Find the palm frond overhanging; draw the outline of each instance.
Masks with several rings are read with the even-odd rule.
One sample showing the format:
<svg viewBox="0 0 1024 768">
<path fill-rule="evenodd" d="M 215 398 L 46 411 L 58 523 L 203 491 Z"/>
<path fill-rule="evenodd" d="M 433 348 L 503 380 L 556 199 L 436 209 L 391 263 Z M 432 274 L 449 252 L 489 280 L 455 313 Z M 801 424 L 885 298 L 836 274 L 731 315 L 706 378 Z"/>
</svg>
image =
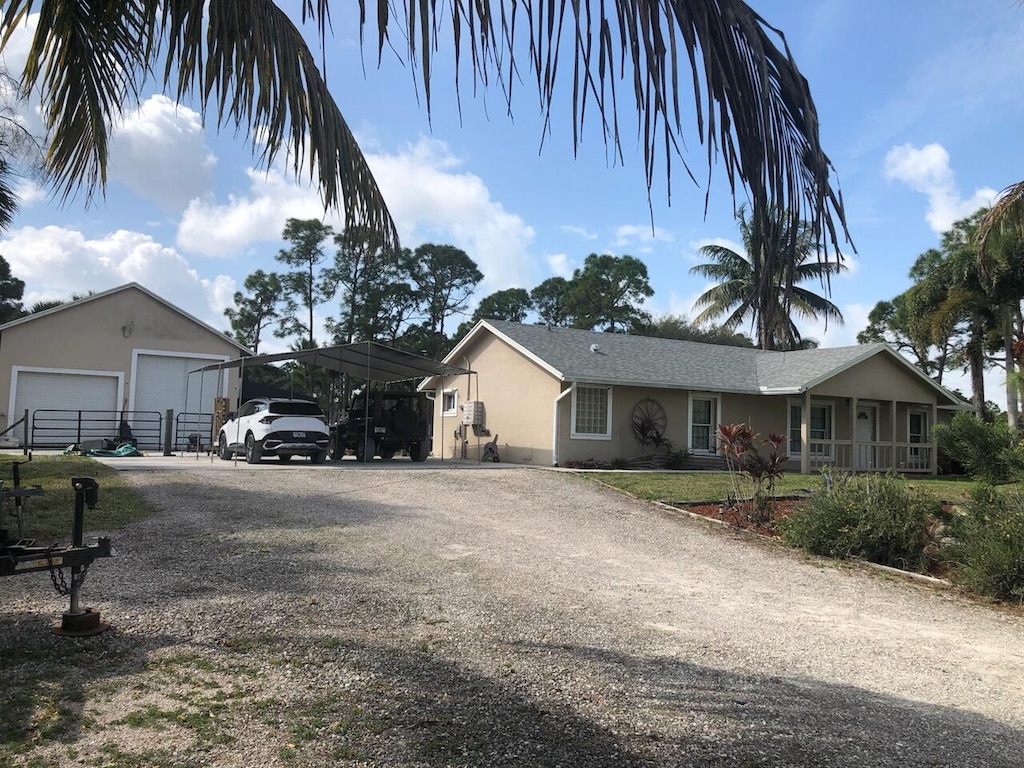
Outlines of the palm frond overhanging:
<svg viewBox="0 0 1024 768">
<path fill-rule="evenodd" d="M 529 70 L 548 118 L 554 108 L 556 80 L 571 69 L 574 142 L 579 145 L 585 120 L 596 118 L 616 158 L 622 160 L 620 119 L 635 110 L 637 129 L 643 143 L 649 194 L 659 162 L 664 162 L 669 197 L 673 159 L 680 157 L 686 136 L 681 92 L 690 82 L 698 137 L 705 149 L 709 168 L 721 158 L 734 196 L 743 186 L 756 207 L 772 199 L 785 211 L 791 228 L 806 220 L 814 238 L 835 247 L 847 234 L 841 198 L 833 185 L 831 164 L 820 145 L 818 119 L 807 85 L 780 33 L 740 0 L 621 0 L 605 3 L 535 3 L 477 0 L 377 0 L 359 0 L 361 38 L 374 25 L 378 57 L 393 46 L 419 74 L 429 112 L 432 105 L 433 53 L 445 46 L 455 51 L 457 92 L 461 87 L 461 70 L 469 63 L 473 87 L 495 85 L 503 89 L 509 111 L 520 74 Z M 327 205 L 342 204 L 348 224 L 368 226 L 397 241 L 394 226 L 367 165 L 296 25 L 272 0 L 7 0 L 4 4 L 0 46 L 31 12 L 40 14 L 24 78 L 25 88 L 39 88 L 52 141 L 48 159 L 61 196 L 102 188 L 106 176 L 108 124 L 156 76 L 181 99 L 194 96 L 223 125 L 231 125 L 265 141 L 260 155 L 268 163 L 286 148 L 297 172 L 303 169 L 318 182 Z M 330 0 L 302 0 L 302 20 L 317 27 L 323 45 L 330 33 Z"/>
</svg>

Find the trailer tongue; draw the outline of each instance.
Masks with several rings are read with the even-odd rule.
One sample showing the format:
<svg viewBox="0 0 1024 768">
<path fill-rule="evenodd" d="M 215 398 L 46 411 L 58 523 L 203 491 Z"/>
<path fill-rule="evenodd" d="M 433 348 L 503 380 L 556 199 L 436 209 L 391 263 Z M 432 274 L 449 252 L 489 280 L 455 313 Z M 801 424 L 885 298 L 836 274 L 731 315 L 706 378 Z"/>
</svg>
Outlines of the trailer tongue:
<svg viewBox="0 0 1024 768">
<path fill-rule="evenodd" d="M 0 528 L 0 577 L 48 570 L 53 586 L 59 594 L 70 597 L 70 608 L 63 614 L 61 623 L 53 628 L 54 634 L 78 637 L 92 635 L 105 631 L 110 625 L 101 621 L 99 612 L 80 606 L 81 589 L 90 565 L 98 558 L 113 556 L 110 538 L 100 537 L 95 544 L 84 545 L 84 518 L 85 508 L 93 509 L 97 503 L 99 486 L 95 479 L 87 477 L 72 477 L 71 482 L 75 492 L 75 501 L 71 546 L 40 546 L 32 539 L 20 538 L 8 538 L 7 531 Z M 0 498 L 24 498 L 18 492 L 23 489 L 0 490 Z M 70 568 L 70 583 L 64 573 L 64 568 Z"/>
</svg>

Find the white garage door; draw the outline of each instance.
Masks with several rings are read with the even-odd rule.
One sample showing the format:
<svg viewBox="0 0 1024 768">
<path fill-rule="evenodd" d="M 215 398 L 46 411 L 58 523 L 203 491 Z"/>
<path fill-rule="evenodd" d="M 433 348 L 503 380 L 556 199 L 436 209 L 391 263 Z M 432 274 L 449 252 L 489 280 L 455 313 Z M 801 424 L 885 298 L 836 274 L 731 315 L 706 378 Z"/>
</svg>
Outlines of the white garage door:
<svg viewBox="0 0 1024 768">
<path fill-rule="evenodd" d="M 224 375 L 214 371 L 189 375 L 189 371 L 194 371 L 215 361 L 208 358 L 198 358 L 144 354 L 139 354 L 137 358 L 134 392 L 134 412 L 156 412 L 162 416 L 169 409 L 173 409 L 175 416 L 172 442 L 176 447 L 192 433 L 202 434 L 205 443 L 215 398 L 223 392 L 223 385 L 219 385 Z"/>
<path fill-rule="evenodd" d="M 118 414 L 119 380 L 116 375 L 86 374 L 27 371 L 16 371 L 14 420 L 28 408 L 32 430 L 32 444 L 37 447 L 62 447 L 84 440 L 117 436 Z"/>
</svg>

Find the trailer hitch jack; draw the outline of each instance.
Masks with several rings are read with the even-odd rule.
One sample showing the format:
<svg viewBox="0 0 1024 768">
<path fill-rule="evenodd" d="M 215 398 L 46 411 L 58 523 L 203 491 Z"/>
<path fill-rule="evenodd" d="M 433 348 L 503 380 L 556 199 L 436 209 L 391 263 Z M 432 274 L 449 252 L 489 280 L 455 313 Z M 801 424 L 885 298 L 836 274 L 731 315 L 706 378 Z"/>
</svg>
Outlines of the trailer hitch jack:
<svg viewBox="0 0 1024 768">
<path fill-rule="evenodd" d="M 110 628 L 110 624 L 102 621 L 99 612 L 80 606 L 80 593 L 89 565 L 88 563 L 71 565 L 71 581 L 67 588 L 57 590 L 70 596 L 70 609 L 63 613 L 61 623 L 52 627 L 55 635 L 72 637 L 84 637 L 101 633 Z M 87 477 L 72 477 L 71 482 L 75 492 L 75 501 L 72 538 L 72 547 L 78 549 L 84 548 L 84 513 L 86 506 L 92 511 L 98 500 L 98 484 L 95 479 Z M 100 539 L 100 546 L 105 545 L 109 557 L 109 541 Z"/>
</svg>

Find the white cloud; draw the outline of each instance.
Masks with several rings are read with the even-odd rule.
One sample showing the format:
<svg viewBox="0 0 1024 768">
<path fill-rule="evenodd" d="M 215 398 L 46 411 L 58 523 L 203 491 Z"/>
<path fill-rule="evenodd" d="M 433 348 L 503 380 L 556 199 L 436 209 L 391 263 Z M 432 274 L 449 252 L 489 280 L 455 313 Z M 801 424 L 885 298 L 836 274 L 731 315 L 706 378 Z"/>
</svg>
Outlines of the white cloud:
<svg viewBox="0 0 1024 768">
<path fill-rule="evenodd" d="M 46 190 L 34 181 L 30 179 L 22 179 L 15 187 L 14 191 L 18 198 L 21 206 L 29 205 L 35 202 L 46 200 L 48 196 Z"/>
<path fill-rule="evenodd" d="M 859 273 L 861 266 L 860 261 L 852 255 L 847 253 L 842 253 L 842 265 L 846 267 L 845 272 L 841 273 L 839 279 L 849 279 L 855 276 Z M 830 260 L 834 261 L 834 254 Z"/>
<path fill-rule="evenodd" d="M 3 67 L 16 76 L 20 75 L 28 56 L 39 18 L 39 13 L 34 13 L 25 17 L 25 22 L 13 30 L 3 49 Z"/>
<path fill-rule="evenodd" d="M 215 157 L 206 144 L 201 115 L 162 95 L 154 95 L 142 103 L 137 110 L 127 114 L 111 134 L 109 173 L 111 179 L 121 181 L 139 196 L 152 200 L 167 211 L 181 211 L 192 199 L 204 195 L 212 188 Z"/>
<path fill-rule="evenodd" d="M 822 347 L 832 347 L 851 346 L 857 344 L 856 336 L 868 326 L 868 316 L 874 305 L 855 303 L 839 304 L 845 322 L 841 325 L 833 322 L 825 323 L 821 321 L 812 323 L 797 321 L 802 335 L 806 338 L 812 338 L 818 341 Z"/>
<path fill-rule="evenodd" d="M 396 154 L 370 154 L 366 155 L 404 242 L 409 248 L 425 242 L 452 244 L 466 251 L 484 273 L 483 294 L 514 286 L 533 284 L 538 272 L 535 260 L 528 252 L 535 233 L 519 216 L 506 212 L 501 204 L 493 200 L 484 182 L 475 174 L 455 172 L 462 164 L 442 142 L 423 138 Z M 243 252 L 258 241 L 278 241 L 287 218 L 321 218 L 340 232 L 345 223 L 334 213 L 325 214 L 319 196 L 308 184 L 294 182 L 289 175 L 276 167 L 265 173 L 249 169 L 249 191 L 244 195 L 230 197 L 226 203 L 218 203 L 209 198 L 192 200 L 179 225 L 176 242 L 182 249 L 210 256 L 225 256 Z"/>
<path fill-rule="evenodd" d="M 597 234 L 589 231 L 583 227 L 572 225 L 562 225 L 560 228 L 561 231 L 571 235 L 577 236 L 583 239 L 590 240 L 595 240 L 599 237 Z"/>
<path fill-rule="evenodd" d="M 276 170 L 264 172 L 249 168 L 247 172 L 250 186 L 246 196 L 229 196 L 227 203 L 219 204 L 208 197 L 191 201 L 183 214 L 177 230 L 177 245 L 182 249 L 207 256 L 230 256 L 245 252 L 255 243 L 279 241 L 287 218 L 324 218 L 327 223 L 340 230 L 342 225 L 336 216 L 325 217 L 322 203 L 316 192 L 307 185 L 299 185 Z"/>
<path fill-rule="evenodd" d="M 928 196 L 928 210 L 925 217 L 933 231 L 940 234 L 949 230 L 954 222 L 973 213 L 982 207 L 990 206 L 998 191 L 987 187 L 978 189 L 968 199 L 962 199 L 956 187 L 955 176 L 950 166 L 950 156 L 943 146 L 933 143 L 920 148 L 907 144 L 894 147 L 887 153 L 884 163 L 884 174 L 887 179 L 899 181 Z"/>
<path fill-rule="evenodd" d="M 493 200 L 483 180 L 474 174 L 455 172 L 462 164 L 442 141 L 421 138 L 399 153 L 368 155 L 368 160 L 404 241 L 408 243 L 445 242 L 464 249 L 485 275 L 483 290 L 484 294 L 512 286 L 533 284 L 537 272 L 535 259 L 528 253 L 535 231 L 518 216 L 507 212 L 499 202 Z"/>
<path fill-rule="evenodd" d="M 613 244 L 617 247 L 646 246 L 655 242 L 663 242 L 668 243 L 673 242 L 673 235 L 667 230 L 649 225 L 629 225 L 619 225 L 614 232 L 615 240 Z M 642 252 L 650 248 L 641 247 Z"/>
<path fill-rule="evenodd" d="M 554 275 L 562 277 L 566 279 L 571 279 L 575 269 L 567 254 L 563 253 L 548 255 L 546 258 L 549 268 Z"/>
<path fill-rule="evenodd" d="M 702 288 L 687 295 L 682 296 L 674 291 L 669 292 L 668 304 L 667 309 L 663 310 L 659 308 L 651 310 L 653 314 L 658 315 L 665 314 L 677 316 L 682 316 L 692 321 L 700 312 L 701 308 L 695 308 L 695 304 L 697 300 L 712 284 L 708 284 Z"/>
<path fill-rule="evenodd" d="M 0 243 L 0 247 L 14 274 L 25 281 L 30 290 L 24 298 L 26 305 L 45 299 L 65 299 L 75 293 L 106 290 L 128 282 L 138 282 L 163 298 L 218 329 L 228 327 L 222 310 L 231 304 L 232 295 L 236 288 L 234 279 L 225 275 L 203 280 L 173 248 L 164 246 L 142 233 L 120 230 L 97 239 L 87 239 L 82 233 L 54 226 L 42 228 L 25 227 L 14 231 Z"/>
</svg>

